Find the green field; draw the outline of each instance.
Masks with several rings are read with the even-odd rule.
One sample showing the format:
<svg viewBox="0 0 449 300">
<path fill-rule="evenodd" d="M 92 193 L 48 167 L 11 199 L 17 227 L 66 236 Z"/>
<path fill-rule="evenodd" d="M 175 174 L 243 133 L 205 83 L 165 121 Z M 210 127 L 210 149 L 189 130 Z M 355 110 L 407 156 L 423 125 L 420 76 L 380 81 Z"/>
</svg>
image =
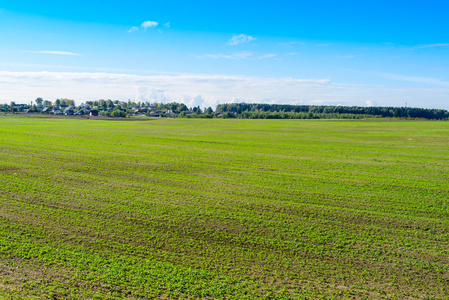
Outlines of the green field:
<svg viewBox="0 0 449 300">
<path fill-rule="evenodd" d="M 141 121 L 125 121 L 0 117 L 0 298 L 9 299 L 216 299 L 342 299 L 449 299 L 449 122 L 425 121 L 387 121 L 164 119 Z"/>
</svg>

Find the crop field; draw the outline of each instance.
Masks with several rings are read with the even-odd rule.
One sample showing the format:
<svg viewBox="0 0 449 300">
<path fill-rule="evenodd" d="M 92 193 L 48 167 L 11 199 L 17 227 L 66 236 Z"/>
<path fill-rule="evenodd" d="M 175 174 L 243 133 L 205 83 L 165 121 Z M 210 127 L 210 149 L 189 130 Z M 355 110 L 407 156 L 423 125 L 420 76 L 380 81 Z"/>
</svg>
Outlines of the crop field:
<svg viewBox="0 0 449 300">
<path fill-rule="evenodd" d="M 250 120 L 192 119 L 112 120 L 0 117 L 0 299 L 353 299 L 449 299 L 449 122 L 412 121 Z"/>
</svg>

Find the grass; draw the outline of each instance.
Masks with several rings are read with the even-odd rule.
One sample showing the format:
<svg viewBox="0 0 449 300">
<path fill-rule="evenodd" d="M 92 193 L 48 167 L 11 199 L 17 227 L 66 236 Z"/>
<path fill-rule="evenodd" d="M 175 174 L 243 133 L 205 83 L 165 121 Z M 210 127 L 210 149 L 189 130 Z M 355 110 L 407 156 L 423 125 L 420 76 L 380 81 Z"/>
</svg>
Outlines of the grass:
<svg viewBox="0 0 449 300">
<path fill-rule="evenodd" d="M 197 299 L 346 299 L 350 298 L 445 299 L 449 296 L 449 122 L 289 120 L 219 120 L 185 119 L 113 122 L 103 120 L 2 117 L 0 121 L 0 297 L 18 299 Z"/>
</svg>

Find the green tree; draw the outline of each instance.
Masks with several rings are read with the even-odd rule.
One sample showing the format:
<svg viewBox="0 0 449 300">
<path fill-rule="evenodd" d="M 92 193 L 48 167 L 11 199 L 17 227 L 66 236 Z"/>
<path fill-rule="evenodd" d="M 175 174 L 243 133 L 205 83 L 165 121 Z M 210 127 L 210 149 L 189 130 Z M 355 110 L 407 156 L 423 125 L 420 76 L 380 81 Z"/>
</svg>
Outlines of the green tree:
<svg viewBox="0 0 449 300">
<path fill-rule="evenodd" d="M 225 119 L 229 118 L 233 118 L 234 116 L 231 112 L 227 112 L 223 114 L 223 118 L 227 118 Z"/>
<path fill-rule="evenodd" d="M 394 112 L 393 117 L 398 118 L 401 116 L 400 110 L 399 109 L 395 109 Z"/>
<path fill-rule="evenodd" d="M 184 104 L 180 104 L 178 108 L 179 111 L 181 112 L 188 111 L 188 107 Z"/>
<path fill-rule="evenodd" d="M 114 110 L 111 114 L 112 117 L 126 117 L 126 113 L 120 110 Z"/>
<path fill-rule="evenodd" d="M 175 111 L 177 109 L 178 105 L 176 102 L 172 102 L 174 103 L 169 103 L 167 104 L 167 108 L 173 111 Z"/>
</svg>

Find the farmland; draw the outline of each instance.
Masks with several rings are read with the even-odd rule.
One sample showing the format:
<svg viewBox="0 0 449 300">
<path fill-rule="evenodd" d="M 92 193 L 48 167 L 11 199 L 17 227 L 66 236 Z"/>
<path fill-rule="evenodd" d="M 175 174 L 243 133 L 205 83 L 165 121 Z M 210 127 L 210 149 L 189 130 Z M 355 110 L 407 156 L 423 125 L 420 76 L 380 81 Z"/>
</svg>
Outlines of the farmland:
<svg viewBox="0 0 449 300">
<path fill-rule="evenodd" d="M 0 298 L 27 299 L 196 299 L 295 299 L 310 298 L 447 299 L 449 294 L 449 122 L 425 121 L 390 121 L 163 119 L 118 121 L 57 118 L 0 117 Z"/>
</svg>

